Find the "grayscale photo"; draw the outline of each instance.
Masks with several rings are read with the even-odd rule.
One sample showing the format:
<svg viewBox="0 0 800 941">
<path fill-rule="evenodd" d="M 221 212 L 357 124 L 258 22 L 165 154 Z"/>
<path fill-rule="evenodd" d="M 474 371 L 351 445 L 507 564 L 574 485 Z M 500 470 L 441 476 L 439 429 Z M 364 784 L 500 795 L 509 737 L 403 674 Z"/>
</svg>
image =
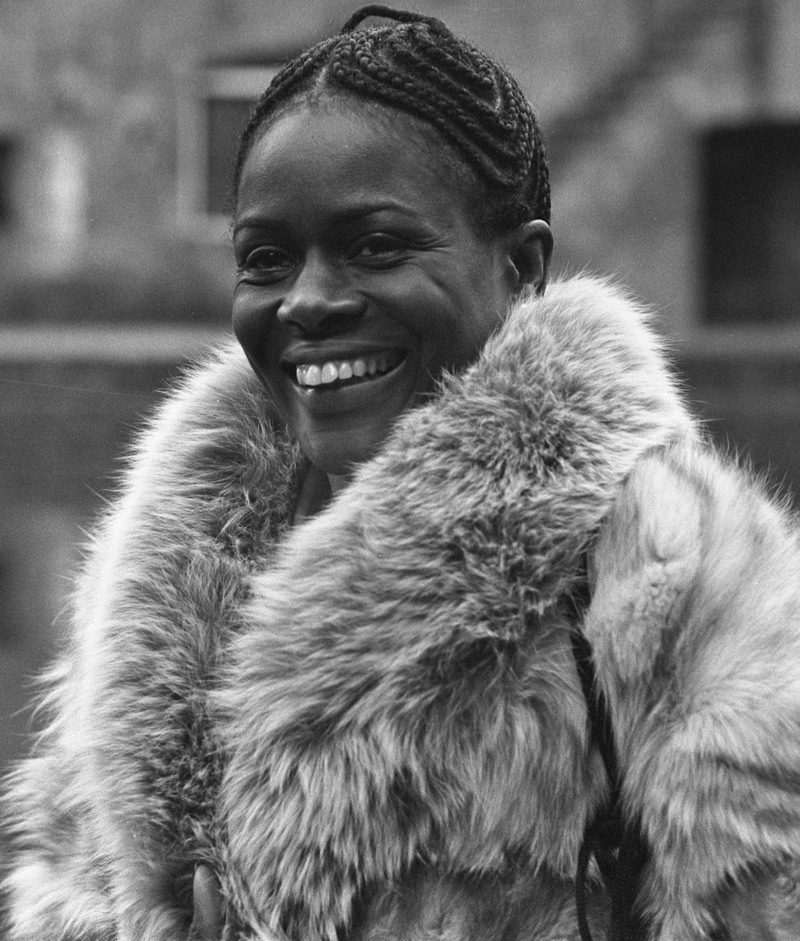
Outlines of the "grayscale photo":
<svg viewBox="0 0 800 941">
<path fill-rule="evenodd" d="M 400 0 L 391 5 L 332 0 L 0 0 L 0 941 L 800 941 L 800 4 L 791 0 Z"/>
</svg>

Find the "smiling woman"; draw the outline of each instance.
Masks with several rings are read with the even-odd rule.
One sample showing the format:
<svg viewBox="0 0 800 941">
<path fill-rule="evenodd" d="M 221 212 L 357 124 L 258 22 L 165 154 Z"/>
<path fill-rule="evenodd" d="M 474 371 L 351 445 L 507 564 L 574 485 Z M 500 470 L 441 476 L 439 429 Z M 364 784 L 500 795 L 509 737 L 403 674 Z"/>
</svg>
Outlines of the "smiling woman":
<svg viewBox="0 0 800 941">
<path fill-rule="evenodd" d="M 445 369 L 460 369 L 472 362 L 504 317 L 509 302 L 530 281 L 543 290 L 552 245 L 548 225 L 541 220 L 527 222 L 501 235 L 480 235 L 470 215 L 469 193 L 443 182 L 427 146 L 431 132 L 410 116 L 398 115 L 391 129 L 349 99 L 329 95 L 284 111 L 252 145 L 240 176 L 233 240 L 238 269 L 233 309 L 233 328 L 249 359 L 314 468 L 342 477 L 375 453 L 400 413 L 428 397 Z"/>
<path fill-rule="evenodd" d="M 431 17 L 367 6 L 334 35 L 289 63 L 264 92 L 241 139 L 235 177 L 233 342 L 195 369 L 165 402 L 133 454 L 118 500 L 100 522 L 74 596 L 71 645 L 50 677 L 49 722 L 33 755 L 18 767 L 4 801 L 14 851 L 5 885 L 10 941 L 160 941 L 184 938 L 235 941 L 519 941 L 800 939 L 800 542 L 795 521 L 739 469 L 712 452 L 682 402 L 647 316 L 618 289 L 587 276 L 550 284 L 550 187 L 538 123 L 511 75 Z"/>
</svg>

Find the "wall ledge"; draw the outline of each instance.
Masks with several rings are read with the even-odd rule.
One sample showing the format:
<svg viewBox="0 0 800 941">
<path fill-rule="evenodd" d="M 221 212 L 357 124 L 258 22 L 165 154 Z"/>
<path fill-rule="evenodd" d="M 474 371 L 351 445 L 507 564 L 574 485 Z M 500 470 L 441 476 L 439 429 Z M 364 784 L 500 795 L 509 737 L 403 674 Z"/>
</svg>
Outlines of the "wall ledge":
<svg viewBox="0 0 800 941">
<path fill-rule="evenodd" d="M 230 330 L 208 327 L 166 326 L 61 325 L 0 326 L 0 364 L 7 363 L 43 362 L 64 363 L 94 361 L 114 363 L 179 362 L 194 359 L 231 338 Z"/>
</svg>

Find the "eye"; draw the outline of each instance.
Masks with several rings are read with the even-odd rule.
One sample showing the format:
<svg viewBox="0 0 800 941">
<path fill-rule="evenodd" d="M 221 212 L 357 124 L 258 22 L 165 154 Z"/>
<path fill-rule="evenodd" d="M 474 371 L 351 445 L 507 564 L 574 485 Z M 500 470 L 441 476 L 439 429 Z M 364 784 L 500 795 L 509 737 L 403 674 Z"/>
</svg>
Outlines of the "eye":
<svg viewBox="0 0 800 941">
<path fill-rule="evenodd" d="M 354 246 L 350 256 L 352 260 L 373 267 L 389 266 L 400 262 L 407 256 L 408 248 L 406 242 L 396 236 L 383 233 L 373 233 L 357 241 Z"/>
<path fill-rule="evenodd" d="M 277 281 L 291 273 L 295 264 L 295 259 L 287 251 L 275 246 L 260 246 L 246 253 L 243 261 L 239 266 L 239 275 L 248 276 L 263 282 Z"/>
</svg>

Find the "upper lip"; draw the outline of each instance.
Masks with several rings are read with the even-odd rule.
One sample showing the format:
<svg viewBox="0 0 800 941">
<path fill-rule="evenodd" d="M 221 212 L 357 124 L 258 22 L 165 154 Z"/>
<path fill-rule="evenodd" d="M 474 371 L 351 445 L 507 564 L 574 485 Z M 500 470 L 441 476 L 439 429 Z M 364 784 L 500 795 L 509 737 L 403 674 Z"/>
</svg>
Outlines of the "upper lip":
<svg viewBox="0 0 800 941">
<path fill-rule="evenodd" d="M 293 366 L 297 366 L 312 363 L 320 363 L 340 361 L 348 361 L 388 353 L 404 354 L 408 351 L 395 344 L 388 343 L 382 344 L 373 342 L 367 343 L 356 342 L 346 345 L 324 346 L 308 344 L 300 344 L 294 345 L 282 355 L 281 359 L 283 363 Z"/>
</svg>

